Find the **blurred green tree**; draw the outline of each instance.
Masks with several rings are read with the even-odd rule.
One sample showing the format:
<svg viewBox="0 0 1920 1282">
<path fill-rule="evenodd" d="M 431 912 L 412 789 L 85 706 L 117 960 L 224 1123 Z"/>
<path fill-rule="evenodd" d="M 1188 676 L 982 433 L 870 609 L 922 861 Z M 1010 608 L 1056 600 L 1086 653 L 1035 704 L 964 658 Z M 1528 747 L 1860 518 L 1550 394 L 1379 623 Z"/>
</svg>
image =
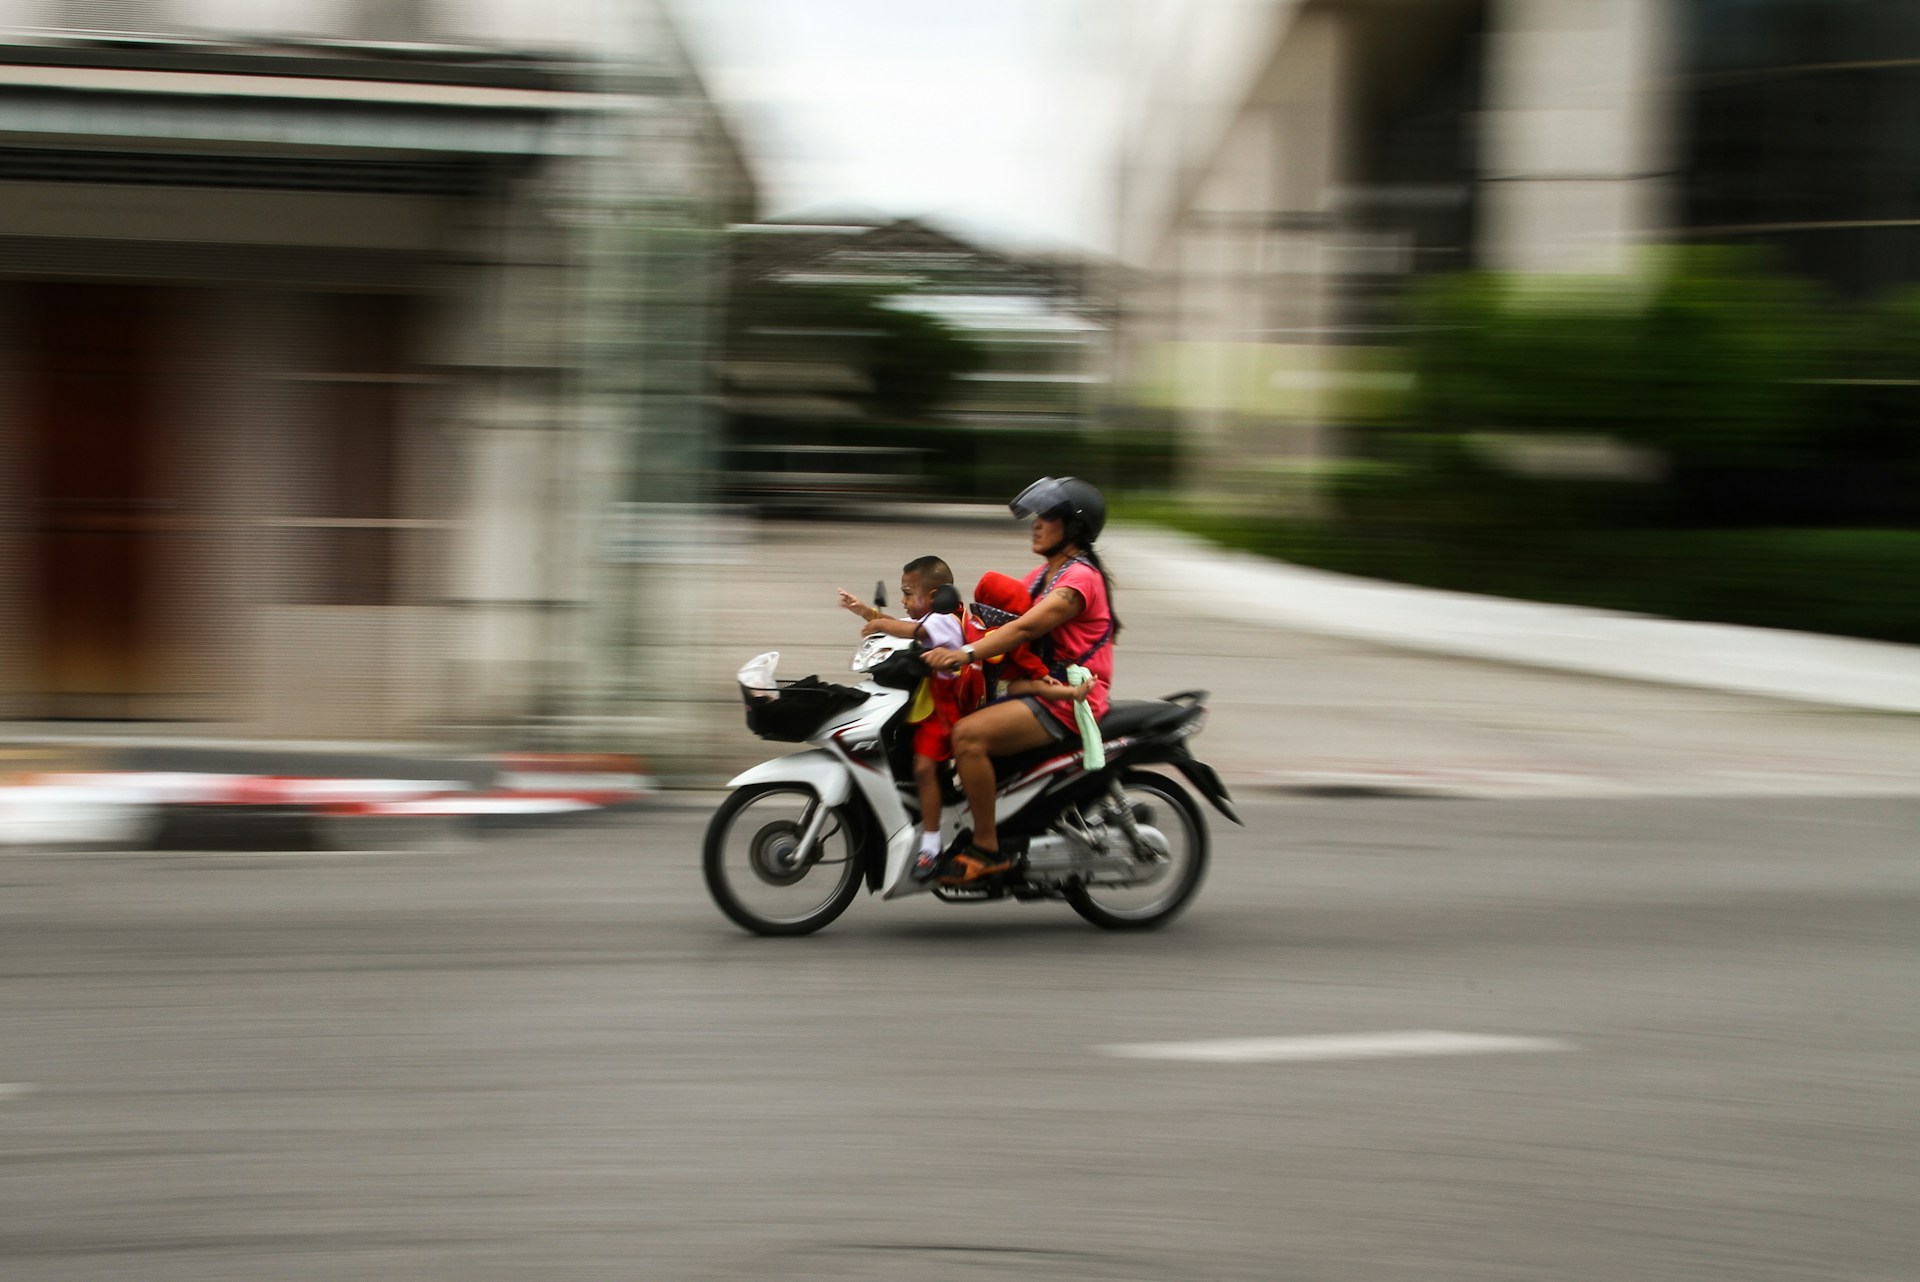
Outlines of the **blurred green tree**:
<svg viewBox="0 0 1920 1282">
<path fill-rule="evenodd" d="M 1819 449 L 1830 406 L 1829 381 L 1842 360 L 1844 327 L 1803 282 L 1767 271 L 1753 255 L 1721 249 L 1693 249 L 1679 253 L 1653 282 L 1634 277 L 1532 279 L 1471 273 L 1437 280 L 1415 294 L 1415 422 L 1427 431 L 1600 434 L 1661 451 L 1677 468 L 1786 465 Z"/>
<path fill-rule="evenodd" d="M 773 366 L 813 367 L 809 373 L 796 373 L 797 386 L 810 386 L 821 364 L 839 365 L 849 374 L 846 397 L 874 421 L 923 422 L 955 398 L 961 376 L 979 370 L 984 357 L 977 345 L 957 330 L 935 318 L 889 305 L 888 295 L 878 290 L 757 280 L 737 286 L 729 301 L 728 360 L 746 359 Z"/>
</svg>

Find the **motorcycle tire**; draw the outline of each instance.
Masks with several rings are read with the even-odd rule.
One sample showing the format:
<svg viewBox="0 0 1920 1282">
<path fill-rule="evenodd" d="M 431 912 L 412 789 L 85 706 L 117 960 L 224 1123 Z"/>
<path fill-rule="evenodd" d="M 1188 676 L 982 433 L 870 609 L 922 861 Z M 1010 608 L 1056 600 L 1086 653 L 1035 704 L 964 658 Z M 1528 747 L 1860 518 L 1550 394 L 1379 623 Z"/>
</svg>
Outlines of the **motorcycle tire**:
<svg viewBox="0 0 1920 1282">
<path fill-rule="evenodd" d="M 1169 870 L 1170 880 L 1163 886 L 1156 882 L 1148 889 L 1162 891 L 1138 906 L 1117 900 L 1118 891 L 1099 886 L 1073 885 L 1063 891 L 1068 904 L 1084 919 L 1107 930 L 1145 930 L 1163 927 L 1187 907 L 1203 881 L 1210 855 L 1210 835 L 1204 816 L 1189 792 L 1171 778 L 1152 772 L 1134 769 L 1121 775 L 1121 785 L 1131 806 L 1151 812 L 1148 822 L 1165 833 L 1170 820 L 1176 820 L 1185 839 L 1186 851 L 1181 865 Z"/>
<path fill-rule="evenodd" d="M 765 936 L 796 936 L 812 933 L 831 923 L 849 907 L 862 883 L 861 845 L 857 828 L 843 811 L 832 814 L 822 835 L 820 858 L 795 869 L 780 858 L 798 844 L 800 829 L 795 810 L 802 814 L 818 799 L 811 789 L 796 784 L 772 783 L 743 787 L 727 797 L 709 823 L 703 846 L 703 874 L 710 893 L 722 913 L 745 930 Z M 788 914 L 771 911 L 745 892 L 756 882 L 778 895 L 800 886 L 797 910 Z M 761 825 L 747 834 L 744 849 L 735 841 L 740 819 L 758 806 L 774 817 L 756 821 Z M 821 889 L 817 896 L 804 889 L 809 883 Z"/>
</svg>

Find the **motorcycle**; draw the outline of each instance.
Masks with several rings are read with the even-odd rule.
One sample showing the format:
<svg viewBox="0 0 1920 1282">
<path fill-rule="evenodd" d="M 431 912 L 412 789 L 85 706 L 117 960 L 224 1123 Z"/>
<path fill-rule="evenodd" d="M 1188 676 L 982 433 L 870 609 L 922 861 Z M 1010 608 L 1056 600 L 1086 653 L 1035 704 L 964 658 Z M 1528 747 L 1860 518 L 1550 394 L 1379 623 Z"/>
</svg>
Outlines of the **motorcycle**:
<svg viewBox="0 0 1920 1282">
<path fill-rule="evenodd" d="M 916 881 L 911 874 L 921 825 L 912 772 L 912 725 L 905 719 L 915 691 L 928 674 L 915 643 L 875 634 L 859 644 L 850 669 L 864 678 L 856 685 L 773 678 L 778 652 L 760 656 L 741 670 L 748 726 L 764 739 L 811 745 L 740 773 L 707 828 L 703 851 L 704 879 L 719 908 L 739 926 L 761 935 L 803 935 L 827 926 L 847 909 L 863 884 L 886 900 L 926 891 L 949 903 L 1063 900 L 1085 919 L 1108 930 L 1162 927 L 1186 907 L 1200 886 L 1209 859 L 1210 835 L 1200 806 L 1173 775 L 1144 767 L 1162 765 L 1182 776 L 1230 821 L 1242 823 L 1217 772 L 1193 756 L 1189 744 L 1205 725 L 1207 692 L 1193 689 L 1153 700 L 1115 702 L 1099 723 L 1106 764 L 1087 771 L 1077 738 L 996 760 L 998 833 L 1015 866 L 982 885 L 952 886 Z M 944 784 L 942 844 L 950 850 L 970 829 L 963 798 L 949 778 Z"/>
</svg>

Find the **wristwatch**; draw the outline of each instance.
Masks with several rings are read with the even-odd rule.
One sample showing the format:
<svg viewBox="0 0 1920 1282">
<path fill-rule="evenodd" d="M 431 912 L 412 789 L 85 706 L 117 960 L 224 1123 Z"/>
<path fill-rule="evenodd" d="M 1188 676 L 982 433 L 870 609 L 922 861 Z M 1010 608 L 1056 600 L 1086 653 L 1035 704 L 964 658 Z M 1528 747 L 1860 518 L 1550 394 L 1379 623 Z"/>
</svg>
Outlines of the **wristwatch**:
<svg viewBox="0 0 1920 1282">
<path fill-rule="evenodd" d="M 972 644 L 962 645 L 961 650 L 966 656 L 968 662 L 978 661 Z"/>
</svg>

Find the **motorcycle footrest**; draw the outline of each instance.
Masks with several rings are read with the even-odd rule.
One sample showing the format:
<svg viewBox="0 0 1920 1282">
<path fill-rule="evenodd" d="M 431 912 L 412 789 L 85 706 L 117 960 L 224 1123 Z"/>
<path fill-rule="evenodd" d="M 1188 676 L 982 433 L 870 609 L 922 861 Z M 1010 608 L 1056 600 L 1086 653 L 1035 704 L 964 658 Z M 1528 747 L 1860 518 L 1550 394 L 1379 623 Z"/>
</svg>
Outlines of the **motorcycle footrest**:
<svg viewBox="0 0 1920 1282">
<path fill-rule="evenodd" d="M 994 883 L 974 886 L 948 886 L 936 884 L 932 889 L 935 897 L 945 902 L 959 903 L 966 902 L 989 902 L 1005 899 L 1009 889 L 1003 881 L 996 880 Z"/>
</svg>

